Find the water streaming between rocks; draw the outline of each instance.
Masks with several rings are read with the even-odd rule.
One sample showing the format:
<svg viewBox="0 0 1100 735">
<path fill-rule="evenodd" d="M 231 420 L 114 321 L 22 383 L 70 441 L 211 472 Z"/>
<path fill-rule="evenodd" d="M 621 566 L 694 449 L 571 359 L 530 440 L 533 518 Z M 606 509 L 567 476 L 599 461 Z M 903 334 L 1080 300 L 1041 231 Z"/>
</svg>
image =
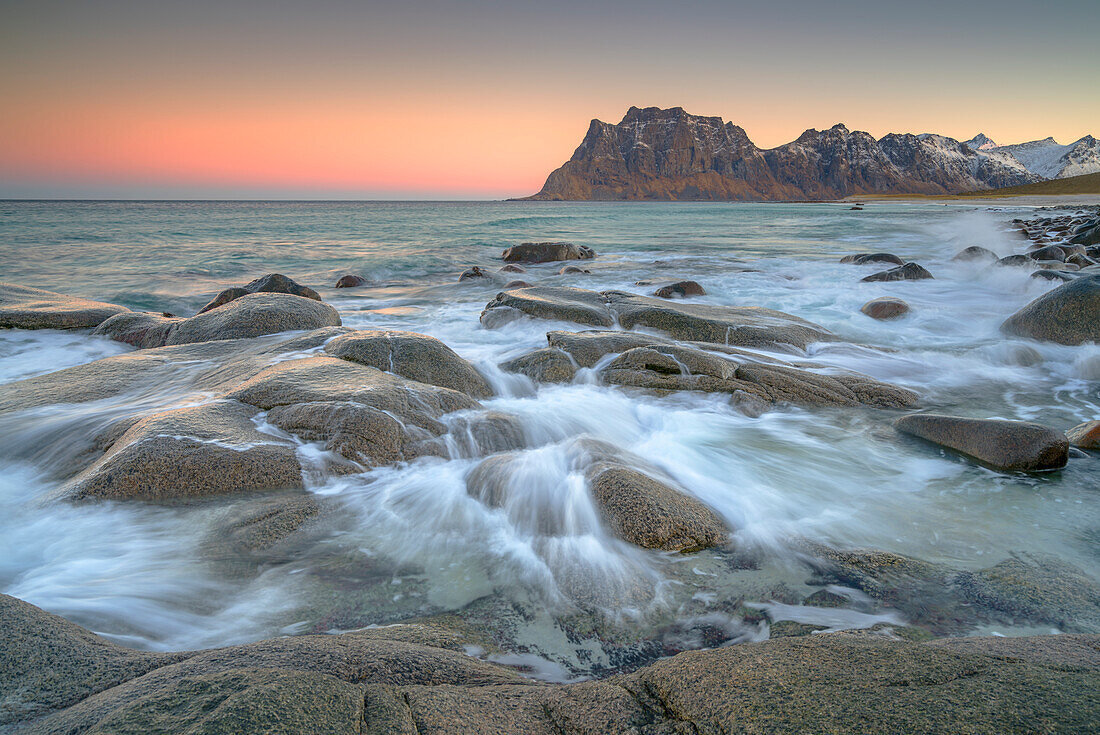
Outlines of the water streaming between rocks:
<svg viewBox="0 0 1100 735">
<path fill-rule="evenodd" d="M 506 503 L 493 509 L 467 493 L 466 478 L 483 456 L 465 435 L 461 416 L 449 418 L 448 458 L 428 457 L 341 477 L 306 472 L 308 490 L 335 504 L 339 517 L 286 553 L 245 570 L 229 569 L 210 548 L 210 531 L 238 499 L 181 507 L 119 502 L 76 505 L 46 501 L 71 455 L 34 450 L 49 437 L 71 437 L 74 447 L 115 415 L 201 403 L 211 398 L 188 383 L 188 371 L 108 401 L 37 408 L 0 419 L 0 589 L 139 649 L 169 650 L 218 645 L 295 632 L 338 630 L 450 613 L 509 642 L 495 657 L 553 679 L 607 670 L 667 651 L 767 637 L 766 620 L 809 624 L 828 629 L 915 624 L 942 633 L 1045 633 L 1059 626 L 1023 619 L 946 621 L 952 611 L 923 620 L 845 585 L 828 587 L 850 601 L 844 608 L 815 608 L 798 603 L 831 580 L 814 579 L 798 554 L 808 543 L 886 550 L 964 571 L 990 567 L 1014 554 L 1071 563 L 1095 581 L 1100 575 L 1100 508 L 1095 457 L 1073 459 L 1065 470 L 1041 475 L 1002 475 L 897 435 L 889 423 L 900 412 L 861 408 L 779 408 L 751 417 L 721 394 L 679 392 L 663 396 L 599 383 L 594 370 L 581 370 L 572 384 L 539 386 L 496 365 L 545 345 L 548 330 L 581 328 L 566 322 L 519 320 L 492 331 L 479 326 L 478 314 L 508 280 L 458 282 L 458 273 L 475 264 L 496 273 L 501 249 L 524 240 L 567 240 L 596 249 L 587 274 L 556 275 L 561 263 L 531 266 L 522 278 L 533 283 L 648 294 L 664 283 L 692 278 L 708 290 L 697 302 L 775 308 L 821 324 L 844 339 L 774 356 L 859 372 L 914 390 L 923 405 L 959 415 L 1034 420 L 1061 430 L 1100 416 L 1100 348 L 1007 341 L 997 329 L 1005 317 L 1057 284 L 1030 278 L 1028 270 L 952 261 L 954 253 L 977 244 L 1004 256 L 1024 248 L 1007 221 L 1025 210 L 906 203 L 876 204 L 855 213 L 843 205 L 455 203 L 0 203 L 0 272 L 5 281 L 151 310 L 191 315 L 218 290 L 276 271 L 316 288 L 350 327 L 403 329 L 437 337 L 480 369 L 496 392 L 482 407 L 519 417 L 526 445 Z M 734 532 L 734 548 L 685 555 L 640 549 L 607 533 L 573 460 L 579 436 L 599 439 L 639 456 L 717 511 Z M 128 346 L 78 332 L 4 330 L 0 332 L 0 378 L 4 383 L 131 350 Z M 861 284 L 878 266 L 839 265 L 842 254 L 883 250 L 923 264 L 935 280 Z M 862 303 L 882 295 L 900 296 L 913 308 L 905 319 L 879 323 L 859 312 Z M 361 274 L 371 285 L 355 289 L 330 288 L 345 273 Z M 321 446 L 298 441 L 306 465 L 326 461 Z M 1082 630 L 1100 630 L 1100 620 L 1068 620 Z M 280 433 L 259 415 L 260 431 Z"/>
</svg>

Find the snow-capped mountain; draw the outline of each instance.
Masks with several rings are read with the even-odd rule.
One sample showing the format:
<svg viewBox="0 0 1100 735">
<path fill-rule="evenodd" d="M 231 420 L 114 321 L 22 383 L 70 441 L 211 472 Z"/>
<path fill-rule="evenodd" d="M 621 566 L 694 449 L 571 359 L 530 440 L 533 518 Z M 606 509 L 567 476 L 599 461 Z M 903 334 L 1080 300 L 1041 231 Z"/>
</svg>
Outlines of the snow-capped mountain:
<svg viewBox="0 0 1100 735">
<path fill-rule="evenodd" d="M 980 151 L 992 149 L 997 147 L 997 144 L 983 133 L 980 133 L 973 138 L 967 141 L 966 140 L 966 145 L 976 151 Z"/>
<path fill-rule="evenodd" d="M 1051 137 L 1041 140 L 1011 145 L 997 146 L 993 150 L 1010 155 L 1024 165 L 1028 170 L 1045 178 L 1064 178 L 1100 172 L 1100 142 L 1090 134 L 1068 145 L 1061 145 Z"/>
<path fill-rule="evenodd" d="M 741 128 L 720 118 L 691 115 L 680 108 L 631 108 L 617 125 L 593 119 L 585 137 L 569 161 L 549 175 L 543 188 L 531 199 L 570 200 L 662 199 L 667 200 L 782 200 L 835 199 L 858 194 L 891 193 L 942 194 L 1019 185 L 1043 180 L 1013 157 L 994 148 L 982 150 L 940 135 L 891 134 L 877 140 L 867 132 L 853 131 L 839 124 L 822 131 L 809 129 L 792 142 L 770 149 L 758 148 Z"/>
</svg>

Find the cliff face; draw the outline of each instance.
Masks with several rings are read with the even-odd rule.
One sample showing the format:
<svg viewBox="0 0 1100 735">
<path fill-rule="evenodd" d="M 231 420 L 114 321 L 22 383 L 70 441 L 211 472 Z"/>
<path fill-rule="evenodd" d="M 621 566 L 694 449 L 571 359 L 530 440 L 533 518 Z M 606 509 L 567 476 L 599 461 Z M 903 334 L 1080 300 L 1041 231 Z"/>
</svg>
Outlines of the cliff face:
<svg viewBox="0 0 1100 735">
<path fill-rule="evenodd" d="M 888 135 L 876 141 L 871 135 L 837 125 L 825 131 L 807 130 L 796 141 L 765 151 L 751 142 L 744 130 L 719 118 L 690 115 L 680 108 L 631 108 L 618 125 L 593 120 L 585 137 L 569 161 L 550 174 L 542 190 L 530 199 L 544 200 L 778 200 L 833 199 L 855 194 L 880 193 L 948 193 L 1028 183 L 1042 179 L 1006 155 L 975 151 L 963 143 L 940 136 Z"/>
</svg>

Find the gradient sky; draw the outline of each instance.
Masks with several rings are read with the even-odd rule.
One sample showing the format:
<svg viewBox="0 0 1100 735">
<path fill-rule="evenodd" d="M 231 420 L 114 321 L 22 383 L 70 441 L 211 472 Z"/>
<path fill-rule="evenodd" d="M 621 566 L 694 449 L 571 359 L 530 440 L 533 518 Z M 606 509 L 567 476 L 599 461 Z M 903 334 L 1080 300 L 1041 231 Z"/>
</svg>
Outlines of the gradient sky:
<svg viewBox="0 0 1100 735">
<path fill-rule="evenodd" d="M 889 2 L 799 0 L 758 3 L 649 0 L 405 2 L 199 0 L 127 2 L 107 0 L 0 0 L 0 197 L 185 198 L 497 198 L 535 193 L 548 173 L 571 155 L 593 117 L 617 122 L 629 106 L 681 106 L 693 113 L 721 116 L 742 126 L 759 146 L 771 147 L 837 122 L 873 133 L 934 131 L 965 140 L 981 130 L 1002 144 L 1053 136 L 1063 144 L 1100 131 L 1100 1 Z"/>
</svg>

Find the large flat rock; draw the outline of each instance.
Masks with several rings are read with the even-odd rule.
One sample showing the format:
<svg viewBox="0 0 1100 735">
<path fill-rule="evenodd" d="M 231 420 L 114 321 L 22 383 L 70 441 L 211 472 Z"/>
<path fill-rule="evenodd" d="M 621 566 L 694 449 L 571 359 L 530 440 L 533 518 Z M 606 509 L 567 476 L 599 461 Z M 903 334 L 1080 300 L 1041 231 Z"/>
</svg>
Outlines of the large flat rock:
<svg viewBox="0 0 1100 735">
<path fill-rule="evenodd" d="M 45 329 L 66 329 L 93 328 L 114 315 L 130 311 L 125 307 L 13 284 L 0 282 L 0 328 Z"/>
</svg>

